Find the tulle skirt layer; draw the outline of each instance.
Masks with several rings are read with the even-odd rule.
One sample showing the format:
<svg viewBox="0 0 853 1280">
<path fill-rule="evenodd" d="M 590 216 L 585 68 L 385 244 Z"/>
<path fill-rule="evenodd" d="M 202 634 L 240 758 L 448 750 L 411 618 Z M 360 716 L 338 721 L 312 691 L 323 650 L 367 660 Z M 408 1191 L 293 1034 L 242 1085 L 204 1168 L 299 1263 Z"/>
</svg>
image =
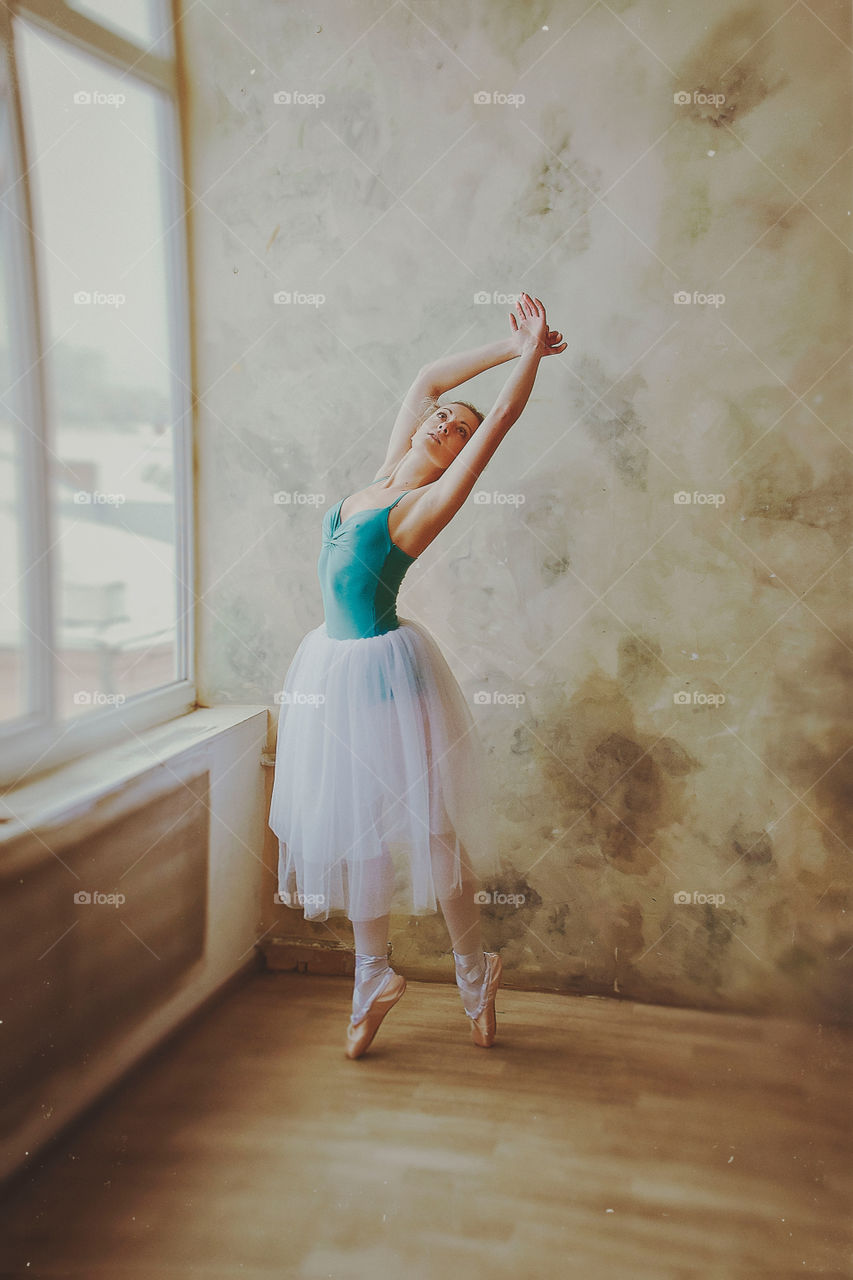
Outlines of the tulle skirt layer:
<svg viewBox="0 0 853 1280">
<path fill-rule="evenodd" d="M 325 622 L 302 638 L 281 689 L 275 773 L 269 823 L 279 840 L 278 891 L 284 903 L 302 909 L 307 919 L 325 919 L 336 912 L 355 920 L 373 919 L 390 911 L 421 915 L 437 911 L 437 899 L 469 891 L 498 868 L 483 749 L 466 699 L 435 640 L 421 624 L 401 618 L 399 627 L 376 637 L 337 640 L 328 636 Z"/>
</svg>

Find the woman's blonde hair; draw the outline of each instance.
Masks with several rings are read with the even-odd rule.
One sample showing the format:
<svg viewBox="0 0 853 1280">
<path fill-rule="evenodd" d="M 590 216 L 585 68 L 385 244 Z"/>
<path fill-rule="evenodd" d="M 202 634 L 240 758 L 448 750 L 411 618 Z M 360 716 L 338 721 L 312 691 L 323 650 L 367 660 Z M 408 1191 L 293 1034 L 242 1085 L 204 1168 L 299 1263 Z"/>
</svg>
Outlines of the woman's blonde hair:
<svg viewBox="0 0 853 1280">
<path fill-rule="evenodd" d="M 484 414 L 474 405 L 466 401 L 457 399 L 453 399 L 450 403 L 464 406 L 474 413 L 478 420 L 478 425 L 480 425 L 484 419 Z M 438 409 L 443 406 L 438 405 Z"/>
</svg>

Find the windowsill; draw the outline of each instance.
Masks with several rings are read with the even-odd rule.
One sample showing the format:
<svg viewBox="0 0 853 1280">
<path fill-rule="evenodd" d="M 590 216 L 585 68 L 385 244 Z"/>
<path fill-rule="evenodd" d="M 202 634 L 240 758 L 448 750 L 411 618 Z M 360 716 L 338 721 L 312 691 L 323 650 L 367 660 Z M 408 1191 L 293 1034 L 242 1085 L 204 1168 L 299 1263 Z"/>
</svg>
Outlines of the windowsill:
<svg viewBox="0 0 853 1280">
<path fill-rule="evenodd" d="M 126 786 L 130 782 L 193 747 L 210 741 L 260 715 L 268 716 L 267 706 L 241 705 L 223 705 L 209 708 L 200 708 L 134 735 L 130 740 L 87 755 L 5 793 L 0 803 L 0 848 L 6 853 L 18 842 L 41 848 L 42 855 L 49 856 L 52 851 L 34 833 L 40 828 L 54 828 L 64 820 L 70 820 Z"/>
</svg>

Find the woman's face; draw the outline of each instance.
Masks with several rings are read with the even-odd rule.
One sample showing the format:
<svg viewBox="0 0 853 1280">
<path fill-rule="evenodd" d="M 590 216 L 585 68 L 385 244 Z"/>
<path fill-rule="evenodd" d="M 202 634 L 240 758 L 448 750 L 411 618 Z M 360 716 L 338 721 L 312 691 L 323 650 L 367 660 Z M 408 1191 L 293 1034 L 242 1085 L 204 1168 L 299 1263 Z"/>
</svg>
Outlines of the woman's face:
<svg viewBox="0 0 853 1280">
<path fill-rule="evenodd" d="M 448 404 L 441 407 L 426 419 L 415 434 L 413 444 L 418 443 L 433 460 L 445 467 L 463 448 L 479 424 L 476 415 L 463 405 Z"/>
</svg>

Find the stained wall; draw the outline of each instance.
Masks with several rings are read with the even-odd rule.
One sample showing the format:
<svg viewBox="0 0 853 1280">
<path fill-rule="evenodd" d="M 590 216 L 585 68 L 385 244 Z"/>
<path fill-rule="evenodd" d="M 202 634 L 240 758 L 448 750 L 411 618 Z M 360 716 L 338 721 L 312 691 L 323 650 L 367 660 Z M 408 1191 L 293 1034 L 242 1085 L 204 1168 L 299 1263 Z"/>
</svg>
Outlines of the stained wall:
<svg viewBox="0 0 853 1280">
<path fill-rule="evenodd" d="M 401 398 L 420 364 L 508 334 L 508 298 L 523 288 L 542 298 L 569 349 L 543 361 L 529 405 L 482 476 L 491 502 L 469 502 L 406 576 L 399 609 L 432 629 L 469 700 L 486 750 L 503 868 L 483 909 L 487 945 L 501 949 L 509 982 L 701 1007 L 786 1010 L 817 1018 L 848 1017 L 853 938 L 849 908 L 850 645 L 851 37 L 849 6 L 833 1 L 692 3 L 256 4 L 237 11 L 214 0 L 187 9 L 181 25 L 186 56 L 198 385 L 199 667 L 204 702 L 273 703 L 301 637 L 323 619 L 316 567 L 322 510 L 373 479 Z M 440 918 L 393 920 L 394 957 L 423 975 L 448 976 L 449 939 Z M 457 392 L 487 409 L 512 368 L 504 364 Z M 264 927 L 299 928 L 300 914 L 272 905 L 276 843 L 271 839 Z M 348 937 L 341 918 L 308 931 Z"/>
</svg>

